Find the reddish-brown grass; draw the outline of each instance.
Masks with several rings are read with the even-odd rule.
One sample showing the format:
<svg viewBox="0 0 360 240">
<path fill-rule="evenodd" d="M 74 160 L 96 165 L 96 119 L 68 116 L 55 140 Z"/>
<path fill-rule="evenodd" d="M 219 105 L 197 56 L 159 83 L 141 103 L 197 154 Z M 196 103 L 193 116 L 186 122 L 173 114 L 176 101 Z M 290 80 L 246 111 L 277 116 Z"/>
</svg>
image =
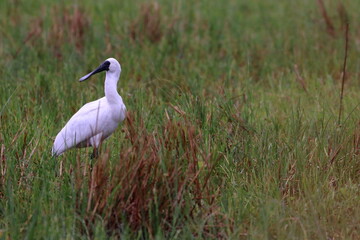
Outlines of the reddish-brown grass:
<svg viewBox="0 0 360 240">
<path fill-rule="evenodd" d="M 47 40 L 47 44 L 51 46 L 53 50 L 56 57 L 61 58 L 61 46 L 67 42 L 74 44 L 77 51 L 82 51 L 84 44 L 85 33 L 89 25 L 89 21 L 83 9 L 82 9 L 76 5 L 71 8 L 63 8 L 56 6 L 52 8 L 51 25 L 51 29 L 50 27 Z"/>
<path fill-rule="evenodd" d="M 129 30 L 130 32 L 130 37 L 134 40 L 142 41 L 146 39 L 154 43 L 158 42 L 162 39 L 163 33 L 163 22 L 161 16 L 161 10 L 160 6 L 156 1 L 151 3 L 145 3 L 141 5 L 140 13 L 137 19 L 134 20 L 130 26 Z"/>
<path fill-rule="evenodd" d="M 86 189 L 87 195 L 86 220 L 90 230 L 98 215 L 102 216 L 105 220 L 108 231 L 112 234 L 121 232 L 121 226 L 126 222 L 133 230 L 146 229 L 151 238 L 156 232 L 154 221 L 159 221 L 162 231 L 166 232 L 171 230 L 170 226 L 177 220 L 176 226 L 181 226 L 181 222 L 189 218 L 199 218 L 206 219 L 204 234 L 211 236 L 224 237 L 224 217 L 218 213 L 218 207 L 215 200 L 220 195 L 220 185 L 210 184 L 213 179 L 212 173 L 218 159 L 214 159 L 210 154 L 203 153 L 199 146 L 202 140 L 200 134 L 188 119 L 184 117 L 180 120 L 167 119 L 164 125 L 157 131 L 150 133 L 146 131 L 142 120 L 135 124 L 133 115 L 129 114 L 126 121 L 126 139 L 128 146 L 122 149 L 119 159 L 114 167 L 109 168 L 109 151 L 102 155 L 97 161 L 88 178 Z M 180 211 L 185 219 L 175 219 L 176 211 Z M 78 186 L 83 185 L 84 178 L 77 178 Z M 79 187 L 78 197 L 85 190 Z"/>
<path fill-rule="evenodd" d="M 329 17 L 323 1 L 324 0 L 317 0 L 318 4 L 319 7 L 323 18 L 326 25 L 326 30 L 329 35 L 335 38 L 336 34 L 335 28 L 333 22 L 330 17 Z"/>
</svg>

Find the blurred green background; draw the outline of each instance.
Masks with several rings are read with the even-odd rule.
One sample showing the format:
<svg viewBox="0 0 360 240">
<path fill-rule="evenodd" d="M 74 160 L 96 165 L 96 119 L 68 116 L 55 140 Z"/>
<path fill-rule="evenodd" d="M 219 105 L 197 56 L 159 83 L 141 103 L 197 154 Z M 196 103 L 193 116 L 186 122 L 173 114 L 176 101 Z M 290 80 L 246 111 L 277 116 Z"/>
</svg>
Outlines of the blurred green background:
<svg viewBox="0 0 360 240">
<path fill-rule="evenodd" d="M 251 1 L 236 0 L 150 1 L 48 1 L 0 0 L 0 239 L 103 239 L 120 237 L 126 239 L 203 239 L 216 238 L 239 239 L 358 239 L 360 219 L 359 105 L 360 43 L 360 1 L 353 0 Z M 118 59 L 122 67 L 118 89 L 131 116 L 104 145 L 102 159 L 112 178 L 105 181 L 116 185 L 115 176 L 126 174 L 115 167 L 144 161 L 152 156 L 151 146 L 156 149 L 157 163 L 151 166 L 162 173 L 149 172 L 149 179 L 159 183 L 145 194 L 149 199 L 139 213 L 141 221 L 134 227 L 131 213 L 111 210 L 107 204 L 102 211 L 87 207 L 95 205 L 89 198 L 93 176 L 85 170 L 80 181 L 76 172 L 89 168 L 88 150 L 71 150 L 55 160 L 50 153 L 54 137 L 66 122 L 83 104 L 103 96 L 103 75 L 82 83 L 76 81 L 110 56 Z M 338 125 L 346 23 L 349 23 L 347 66 L 342 117 Z M 109 226 L 109 212 L 121 218 L 117 227 Z M 186 169 L 194 160 L 198 174 L 192 175 Z M 169 187 L 171 182 L 186 183 L 186 188 Z M 168 169 L 178 169 L 179 175 L 172 179 Z M 121 200 L 129 204 L 134 193 L 123 191 L 130 196 Z M 180 188 L 183 194 L 179 205 L 176 195 Z M 162 138 L 176 144 L 172 150 Z M 213 197 L 197 196 L 202 190 Z M 138 147 L 147 153 L 140 159 Z M 112 196 L 120 196 L 118 190 L 111 189 Z M 142 141 L 131 141 L 134 134 Z M 150 138 L 155 139 L 153 145 L 146 141 Z M 119 183 L 117 188 L 126 189 Z"/>
</svg>

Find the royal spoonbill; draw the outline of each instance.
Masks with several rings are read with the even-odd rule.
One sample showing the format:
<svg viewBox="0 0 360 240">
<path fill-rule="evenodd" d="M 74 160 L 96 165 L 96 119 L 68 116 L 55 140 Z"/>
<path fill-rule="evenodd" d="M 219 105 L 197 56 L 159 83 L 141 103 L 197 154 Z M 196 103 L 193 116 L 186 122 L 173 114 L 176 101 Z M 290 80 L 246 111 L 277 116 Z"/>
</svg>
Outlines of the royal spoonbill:
<svg viewBox="0 0 360 240">
<path fill-rule="evenodd" d="M 57 156 L 74 147 L 87 147 L 92 146 L 94 149 L 93 156 L 97 156 L 97 153 L 99 146 L 103 140 L 110 136 L 115 130 L 120 122 L 124 121 L 126 114 L 126 108 L 121 97 L 117 91 L 117 83 L 119 79 L 121 71 L 121 67 L 118 61 L 113 58 L 108 58 L 96 69 L 78 80 L 81 82 L 87 80 L 93 75 L 106 70 L 105 87 L 105 97 L 99 99 L 95 101 L 86 104 L 76 112 L 57 135 L 52 150 L 52 155 Z"/>
</svg>

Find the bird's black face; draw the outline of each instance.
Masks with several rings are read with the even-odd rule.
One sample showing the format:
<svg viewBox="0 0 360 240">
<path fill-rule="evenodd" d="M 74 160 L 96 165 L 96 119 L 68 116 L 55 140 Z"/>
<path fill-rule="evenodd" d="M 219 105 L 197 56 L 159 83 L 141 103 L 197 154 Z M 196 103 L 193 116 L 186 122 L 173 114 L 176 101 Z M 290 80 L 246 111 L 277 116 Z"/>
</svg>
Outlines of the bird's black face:
<svg viewBox="0 0 360 240">
<path fill-rule="evenodd" d="M 89 78 L 93 75 L 100 72 L 104 71 L 108 71 L 110 66 L 110 62 L 108 61 L 103 62 L 98 68 L 97 68 L 93 71 L 79 79 L 80 82 L 83 81 L 87 80 Z"/>
</svg>

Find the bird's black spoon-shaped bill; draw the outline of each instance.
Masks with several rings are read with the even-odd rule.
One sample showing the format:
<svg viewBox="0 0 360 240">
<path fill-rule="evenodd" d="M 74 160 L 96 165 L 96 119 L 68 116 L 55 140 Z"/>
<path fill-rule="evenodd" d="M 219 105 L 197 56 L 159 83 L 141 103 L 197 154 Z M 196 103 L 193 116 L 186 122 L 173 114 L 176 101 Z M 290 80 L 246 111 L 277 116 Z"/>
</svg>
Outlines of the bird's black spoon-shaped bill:
<svg viewBox="0 0 360 240">
<path fill-rule="evenodd" d="M 91 77 L 93 75 L 100 72 L 104 71 L 108 71 L 109 70 L 110 62 L 108 61 L 106 61 L 103 63 L 97 68 L 93 71 L 79 79 L 80 82 L 84 81 Z"/>
</svg>

